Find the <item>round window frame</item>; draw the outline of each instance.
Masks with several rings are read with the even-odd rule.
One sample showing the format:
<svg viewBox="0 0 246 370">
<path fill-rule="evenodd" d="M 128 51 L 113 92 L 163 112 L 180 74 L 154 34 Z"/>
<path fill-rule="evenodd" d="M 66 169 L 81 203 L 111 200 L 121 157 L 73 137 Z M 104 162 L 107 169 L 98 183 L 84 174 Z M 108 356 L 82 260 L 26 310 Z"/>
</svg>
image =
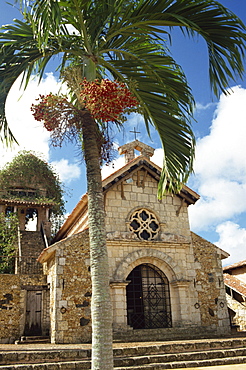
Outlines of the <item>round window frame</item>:
<svg viewBox="0 0 246 370">
<path fill-rule="evenodd" d="M 134 210 L 131 214 L 129 218 L 129 228 L 130 232 L 135 234 L 138 238 L 139 239 L 143 241 L 149 241 L 156 240 L 159 234 L 160 230 L 160 223 L 156 215 L 151 211 L 146 208 L 139 208 Z M 140 214 L 144 212 L 149 216 L 148 218 L 144 220 L 140 215 Z M 156 225 L 156 229 L 154 230 L 150 225 L 153 221 Z M 139 227 L 135 228 L 131 225 L 135 220 L 135 223 L 139 225 Z M 145 233 L 149 234 L 149 238 L 142 237 L 143 234 L 146 235 Z"/>
</svg>

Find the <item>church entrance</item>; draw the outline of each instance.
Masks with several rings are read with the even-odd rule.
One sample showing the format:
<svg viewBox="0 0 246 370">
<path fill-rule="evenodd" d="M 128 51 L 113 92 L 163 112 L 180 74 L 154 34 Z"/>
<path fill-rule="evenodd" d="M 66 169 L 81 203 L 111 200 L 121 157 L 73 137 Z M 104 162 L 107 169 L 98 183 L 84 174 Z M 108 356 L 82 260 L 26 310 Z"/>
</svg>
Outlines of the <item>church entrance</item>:
<svg viewBox="0 0 246 370">
<path fill-rule="evenodd" d="M 165 328 L 172 326 L 171 317 L 171 311 L 169 287 L 168 279 L 162 271 L 153 265 L 149 264 L 141 264 L 133 269 L 126 280 L 131 281 L 126 288 L 127 300 L 127 318 L 128 324 L 135 329 L 142 329 Z"/>
</svg>

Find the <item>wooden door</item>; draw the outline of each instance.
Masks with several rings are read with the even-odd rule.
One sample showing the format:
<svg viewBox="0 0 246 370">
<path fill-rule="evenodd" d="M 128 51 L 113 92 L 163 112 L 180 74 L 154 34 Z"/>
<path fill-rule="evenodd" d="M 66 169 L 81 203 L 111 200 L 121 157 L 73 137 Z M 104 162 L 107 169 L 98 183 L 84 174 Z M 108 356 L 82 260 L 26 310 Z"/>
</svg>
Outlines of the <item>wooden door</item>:
<svg viewBox="0 0 246 370">
<path fill-rule="evenodd" d="M 34 291 L 29 290 L 27 291 L 26 308 L 26 316 L 25 331 L 24 335 L 33 336 L 37 336 L 42 335 L 41 320 L 42 297 L 42 291 Z"/>
</svg>

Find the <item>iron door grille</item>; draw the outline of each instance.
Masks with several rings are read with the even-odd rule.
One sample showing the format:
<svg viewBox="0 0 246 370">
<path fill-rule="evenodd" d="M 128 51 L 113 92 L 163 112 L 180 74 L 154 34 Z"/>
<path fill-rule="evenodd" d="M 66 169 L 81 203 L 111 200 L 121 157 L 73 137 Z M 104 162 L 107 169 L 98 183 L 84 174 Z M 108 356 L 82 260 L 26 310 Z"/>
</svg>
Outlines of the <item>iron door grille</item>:
<svg viewBox="0 0 246 370">
<path fill-rule="evenodd" d="M 128 324 L 135 329 L 142 329 L 165 328 L 172 326 L 169 284 L 168 280 L 164 273 L 161 270 L 154 266 L 149 264 L 142 264 L 133 269 L 126 279 L 131 281 L 130 282 L 127 287 L 127 316 Z"/>
</svg>

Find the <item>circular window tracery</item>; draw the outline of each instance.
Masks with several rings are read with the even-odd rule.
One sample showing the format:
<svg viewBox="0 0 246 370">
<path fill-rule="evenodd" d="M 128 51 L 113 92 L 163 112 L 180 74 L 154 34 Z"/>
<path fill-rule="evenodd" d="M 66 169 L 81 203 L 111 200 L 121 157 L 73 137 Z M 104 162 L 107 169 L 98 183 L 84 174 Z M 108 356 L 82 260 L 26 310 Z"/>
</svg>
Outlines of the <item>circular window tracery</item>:
<svg viewBox="0 0 246 370">
<path fill-rule="evenodd" d="M 160 228 L 159 223 L 155 215 L 147 210 L 145 209 L 139 209 L 132 214 L 130 218 L 130 226 L 129 224 L 130 231 L 135 233 L 139 239 L 144 240 L 152 240 L 156 238 L 158 234 Z"/>
</svg>

